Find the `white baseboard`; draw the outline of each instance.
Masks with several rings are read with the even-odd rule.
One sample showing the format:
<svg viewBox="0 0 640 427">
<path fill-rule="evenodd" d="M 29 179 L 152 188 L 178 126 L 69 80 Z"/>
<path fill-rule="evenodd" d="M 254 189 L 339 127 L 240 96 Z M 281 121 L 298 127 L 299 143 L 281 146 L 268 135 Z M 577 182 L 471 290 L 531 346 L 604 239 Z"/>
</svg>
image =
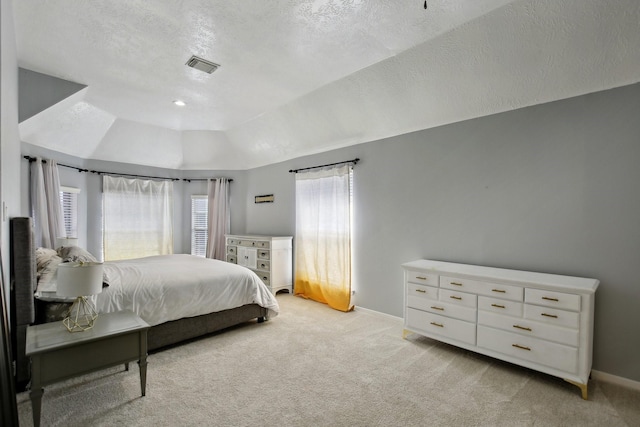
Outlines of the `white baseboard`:
<svg viewBox="0 0 640 427">
<path fill-rule="evenodd" d="M 354 310 L 365 312 L 367 313 L 385 317 L 388 319 L 398 322 L 403 323 L 404 321 L 403 317 L 399 317 L 391 315 L 377 311 L 365 308 L 359 306 L 355 306 Z"/>
<path fill-rule="evenodd" d="M 618 385 L 640 391 L 640 382 L 618 376 L 595 370 L 592 370 L 591 374 L 592 378 L 600 381 L 607 382 L 613 384 Z"/>
</svg>

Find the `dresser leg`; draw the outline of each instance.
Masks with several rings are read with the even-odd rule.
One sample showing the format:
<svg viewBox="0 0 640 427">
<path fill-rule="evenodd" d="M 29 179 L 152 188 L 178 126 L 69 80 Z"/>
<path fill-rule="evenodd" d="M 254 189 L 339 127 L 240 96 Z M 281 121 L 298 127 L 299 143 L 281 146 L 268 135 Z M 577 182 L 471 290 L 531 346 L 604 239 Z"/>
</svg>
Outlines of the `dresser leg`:
<svg viewBox="0 0 640 427">
<path fill-rule="evenodd" d="M 579 383 L 572 380 L 566 379 L 565 380 L 565 381 L 578 387 L 581 391 L 582 397 L 584 400 L 588 400 L 588 385 L 586 384 Z"/>
<path fill-rule="evenodd" d="M 412 333 L 413 332 L 406 329 L 403 329 L 402 338 L 404 339 L 408 338 L 406 337 Z"/>
</svg>

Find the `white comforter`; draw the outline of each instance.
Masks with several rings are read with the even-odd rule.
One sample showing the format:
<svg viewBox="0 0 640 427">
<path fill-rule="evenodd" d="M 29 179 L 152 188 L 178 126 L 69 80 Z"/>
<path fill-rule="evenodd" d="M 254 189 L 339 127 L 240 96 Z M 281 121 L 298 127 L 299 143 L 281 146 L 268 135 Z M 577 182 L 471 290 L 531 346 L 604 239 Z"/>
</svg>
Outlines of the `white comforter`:
<svg viewBox="0 0 640 427">
<path fill-rule="evenodd" d="M 104 263 L 104 271 L 109 284 L 97 297 L 97 312 L 110 312 L 127 309 L 136 313 L 152 326 L 169 321 L 187 317 L 191 317 L 238 307 L 247 304 L 255 303 L 268 309 L 268 317 L 275 317 L 279 311 L 277 300 L 255 273 L 244 267 L 221 261 L 188 255 L 164 255 Z"/>
</svg>

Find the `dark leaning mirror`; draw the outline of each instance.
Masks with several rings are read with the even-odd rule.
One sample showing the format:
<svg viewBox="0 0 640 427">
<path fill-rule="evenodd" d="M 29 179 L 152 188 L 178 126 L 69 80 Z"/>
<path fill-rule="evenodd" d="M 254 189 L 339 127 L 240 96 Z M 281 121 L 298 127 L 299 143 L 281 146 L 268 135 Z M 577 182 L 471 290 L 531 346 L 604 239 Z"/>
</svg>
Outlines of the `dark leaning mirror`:
<svg viewBox="0 0 640 427">
<path fill-rule="evenodd" d="M 18 420 L 14 379 L 12 373 L 12 361 L 10 343 L 10 336 L 7 305 L 7 300 L 5 293 L 2 268 L 0 268 L 0 290 L 1 330 L 2 350 L 0 354 L 0 425 L 5 426 L 18 426 Z"/>
</svg>

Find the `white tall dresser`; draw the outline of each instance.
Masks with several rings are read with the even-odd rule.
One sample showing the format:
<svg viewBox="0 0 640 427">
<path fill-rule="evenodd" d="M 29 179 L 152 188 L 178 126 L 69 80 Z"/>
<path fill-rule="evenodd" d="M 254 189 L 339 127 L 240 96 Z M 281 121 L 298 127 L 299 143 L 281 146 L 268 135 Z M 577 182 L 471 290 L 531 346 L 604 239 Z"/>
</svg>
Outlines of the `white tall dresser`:
<svg viewBox="0 0 640 427">
<path fill-rule="evenodd" d="M 230 235 L 226 235 L 226 262 L 234 263 L 249 268 L 257 274 L 274 295 L 280 291 L 285 291 L 292 293 L 293 276 L 292 269 L 292 236 Z"/>
<path fill-rule="evenodd" d="M 413 332 L 450 344 L 565 379 L 581 389 L 583 399 L 587 399 L 587 386 L 592 364 L 593 329 L 595 292 L 599 284 L 598 280 L 592 279 L 487 267 L 428 260 L 419 260 L 403 264 L 405 288 L 404 337 Z"/>
</svg>

